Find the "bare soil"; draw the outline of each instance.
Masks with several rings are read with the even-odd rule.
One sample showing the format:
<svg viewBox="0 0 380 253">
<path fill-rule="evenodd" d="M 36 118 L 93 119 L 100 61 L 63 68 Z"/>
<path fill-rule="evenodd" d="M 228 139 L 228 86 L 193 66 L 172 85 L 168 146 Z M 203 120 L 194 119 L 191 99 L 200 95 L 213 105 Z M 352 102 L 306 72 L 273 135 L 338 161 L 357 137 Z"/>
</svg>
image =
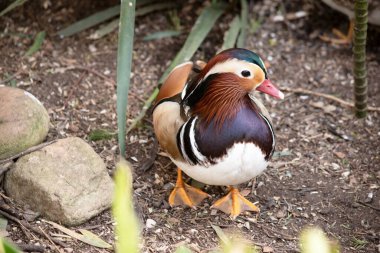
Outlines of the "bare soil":
<svg viewBox="0 0 380 253">
<path fill-rule="evenodd" d="M 339 241 L 343 252 L 379 252 L 380 200 L 379 193 L 380 169 L 380 112 L 370 112 L 366 119 L 357 119 L 350 108 L 315 95 L 302 95 L 288 92 L 284 100 L 278 102 L 262 96 L 273 119 L 277 137 L 277 150 L 281 156 L 273 158 L 268 170 L 261 176 L 240 186 L 249 200 L 257 201 L 261 209 L 260 214 L 247 213 L 233 221 L 225 214 L 210 210 L 211 204 L 225 193 L 223 188 L 206 186 L 204 190 L 213 196 L 195 210 L 180 207 L 170 208 L 167 199 L 176 177 L 175 166 L 156 149 L 150 114 L 145 117 L 142 123 L 127 136 L 127 156 L 134 169 L 134 182 L 135 208 L 141 219 L 142 252 L 173 252 L 178 245 L 186 244 L 195 252 L 208 252 L 217 249 L 219 239 L 210 224 L 217 225 L 227 232 L 237 233 L 257 246 L 259 251 L 276 252 L 299 252 L 298 237 L 301 230 L 307 225 L 316 225 L 322 228 L 332 240 Z M 0 20 L 0 80 L 6 80 L 5 85 L 15 85 L 32 93 L 44 103 L 52 120 L 48 140 L 76 136 L 87 140 L 107 164 L 110 175 L 113 173 L 118 154 L 117 141 L 113 139 L 91 142 L 88 136 L 93 129 L 105 129 L 116 132 L 117 128 L 115 108 L 116 98 L 115 77 L 116 73 L 117 31 L 99 40 L 88 39 L 94 28 L 68 38 L 58 38 L 56 31 L 95 12 L 114 5 L 118 1 L 52 1 L 50 6 L 44 8 L 42 3 L 50 1 L 29 1 Z M 250 19 L 263 21 L 256 32 L 250 31 L 246 47 L 259 53 L 269 64 L 269 77 L 280 87 L 292 89 L 300 88 L 334 95 L 348 101 L 353 99 L 352 49 L 348 46 L 334 46 L 320 40 L 317 35 L 331 32 L 332 27 L 347 28 L 349 19 L 319 2 L 309 1 L 263 1 L 252 1 Z M 128 124 L 137 116 L 166 67 L 181 47 L 192 25 L 205 3 L 191 0 L 187 2 L 178 2 L 178 12 L 184 32 L 180 36 L 153 41 L 142 41 L 144 35 L 171 28 L 167 11 L 137 17 L 131 90 L 129 97 Z M 63 239 L 64 246 L 54 245 L 45 237 L 31 231 L 10 220 L 7 229 L 9 238 L 17 244 L 44 245 L 48 252 L 87 252 L 106 252 L 62 235 L 39 217 L 29 222 L 34 228 L 42 228 L 49 238 Z M 380 107 L 380 36 L 375 27 L 370 26 L 367 57 L 369 92 L 369 105 Z M 229 22 L 239 10 L 230 8 L 219 20 L 196 54 L 195 59 L 207 60 L 219 49 Z M 113 221 L 110 212 L 106 212 L 71 230 L 85 227 L 114 245 Z M 22 57 L 33 42 L 33 36 L 42 29 L 48 34 L 40 51 L 30 57 Z M 2 206 L 10 209 L 14 216 L 23 219 L 29 207 L 19 207 L 2 192 Z M 273 18 L 277 15 L 292 14 L 297 11 L 307 11 L 307 17 L 277 22 Z M 145 228 L 147 218 L 157 223 L 151 228 Z M 151 160 L 154 166 L 145 168 Z"/>
</svg>

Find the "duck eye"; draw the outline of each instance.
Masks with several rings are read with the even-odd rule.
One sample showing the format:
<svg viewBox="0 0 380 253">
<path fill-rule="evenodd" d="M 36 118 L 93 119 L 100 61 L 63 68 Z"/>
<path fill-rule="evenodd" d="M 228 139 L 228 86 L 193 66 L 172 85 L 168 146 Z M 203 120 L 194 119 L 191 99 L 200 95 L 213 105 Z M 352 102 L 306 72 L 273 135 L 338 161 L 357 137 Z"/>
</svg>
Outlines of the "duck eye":
<svg viewBox="0 0 380 253">
<path fill-rule="evenodd" d="M 250 71 L 246 70 L 243 70 L 241 73 L 242 76 L 245 77 L 249 77 L 251 75 Z"/>
</svg>

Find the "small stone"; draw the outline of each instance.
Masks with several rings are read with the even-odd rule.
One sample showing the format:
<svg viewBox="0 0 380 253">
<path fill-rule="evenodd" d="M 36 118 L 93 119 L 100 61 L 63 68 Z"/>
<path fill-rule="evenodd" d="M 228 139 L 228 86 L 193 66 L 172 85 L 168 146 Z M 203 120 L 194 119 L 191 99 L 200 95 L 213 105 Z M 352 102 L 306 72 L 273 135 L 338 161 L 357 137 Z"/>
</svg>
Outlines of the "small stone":
<svg viewBox="0 0 380 253">
<path fill-rule="evenodd" d="M 113 194 L 113 182 L 108 173 L 105 165 L 103 161 L 90 145 L 81 139 L 76 137 L 61 139 L 56 142 L 37 151 L 33 152 L 18 159 L 11 169 L 6 173 L 5 182 L 5 190 L 15 201 L 21 204 L 28 205 L 33 211 L 37 212 L 51 220 L 59 222 L 65 225 L 77 225 L 83 223 L 111 206 Z"/>
<path fill-rule="evenodd" d="M 268 246 L 263 246 L 262 251 L 264 253 L 269 253 L 274 252 L 273 248 Z"/>
<path fill-rule="evenodd" d="M 150 229 L 155 227 L 156 223 L 156 221 L 152 219 L 147 219 L 146 222 L 146 228 Z"/>
<path fill-rule="evenodd" d="M 174 184 L 172 183 L 167 183 L 163 185 L 163 189 L 166 190 L 172 190 L 174 188 Z"/>
<path fill-rule="evenodd" d="M 283 218 L 287 215 L 286 214 L 283 210 L 279 210 L 276 214 L 276 217 L 279 219 Z"/>
<path fill-rule="evenodd" d="M 371 193 L 368 193 L 367 198 L 363 201 L 366 203 L 371 203 L 373 199 L 373 192 L 369 192 Z"/>
<path fill-rule="evenodd" d="M 0 87 L 0 160 L 10 157 L 23 151 L 35 145 L 39 144 L 46 138 L 49 128 L 49 116 L 46 110 L 40 101 L 30 93 L 21 89 L 9 87 L 5 86 L 6 87 Z"/>
<path fill-rule="evenodd" d="M 348 178 L 349 174 L 350 176 L 350 171 L 346 171 L 341 174 L 343 178 Z"/>
</svg>

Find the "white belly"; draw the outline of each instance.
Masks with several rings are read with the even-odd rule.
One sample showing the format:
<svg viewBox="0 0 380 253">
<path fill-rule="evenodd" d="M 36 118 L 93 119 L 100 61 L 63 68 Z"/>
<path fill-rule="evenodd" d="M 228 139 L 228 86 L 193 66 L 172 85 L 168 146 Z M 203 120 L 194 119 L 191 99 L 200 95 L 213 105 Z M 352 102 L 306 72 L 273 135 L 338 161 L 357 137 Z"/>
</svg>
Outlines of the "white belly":
<svg viewBox="0 0 380 253">
<path fill-rule="evenodd" d="M 267 162 L 264 158 L 265 156 L 261 150 L 255 145 L 251 143 L 237 143 L 229 149 L 226 156 L 218 161 L 214 164 L 207 167 L 199 165 L 192 165 L 182 162 L 173 160 L 173 162 L 189 176 L 200 182 L 210 185 L 236 185 L 248 181 L 262 173 L 267 168 Z"/>
</svg>

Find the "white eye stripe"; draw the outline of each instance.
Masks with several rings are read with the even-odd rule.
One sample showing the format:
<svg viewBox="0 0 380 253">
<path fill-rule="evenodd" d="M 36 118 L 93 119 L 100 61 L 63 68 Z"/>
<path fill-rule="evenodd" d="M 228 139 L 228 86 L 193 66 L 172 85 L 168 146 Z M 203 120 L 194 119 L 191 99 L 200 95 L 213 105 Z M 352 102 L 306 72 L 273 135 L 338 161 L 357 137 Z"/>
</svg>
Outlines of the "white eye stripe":
<svg viewBox="0 0 380 253">
<path fill-rule="evenodd" d="M 203 80 L 207 78 L 210 75 L 218 73 L 227 73 L 229 72 L 234 73 L 240 77 L 247 78 L 253 78 L 253 69 L 254 69 L 256 65 L 252 63 L 236 59 L 231 59 L 224 62 L 219 63 L 213 66 L 205 76 Z M 251 73 L 250 77 L 243 77 L 241 73 L 241 72 L 245 70 L 247 70 Z"/>
</svg>

